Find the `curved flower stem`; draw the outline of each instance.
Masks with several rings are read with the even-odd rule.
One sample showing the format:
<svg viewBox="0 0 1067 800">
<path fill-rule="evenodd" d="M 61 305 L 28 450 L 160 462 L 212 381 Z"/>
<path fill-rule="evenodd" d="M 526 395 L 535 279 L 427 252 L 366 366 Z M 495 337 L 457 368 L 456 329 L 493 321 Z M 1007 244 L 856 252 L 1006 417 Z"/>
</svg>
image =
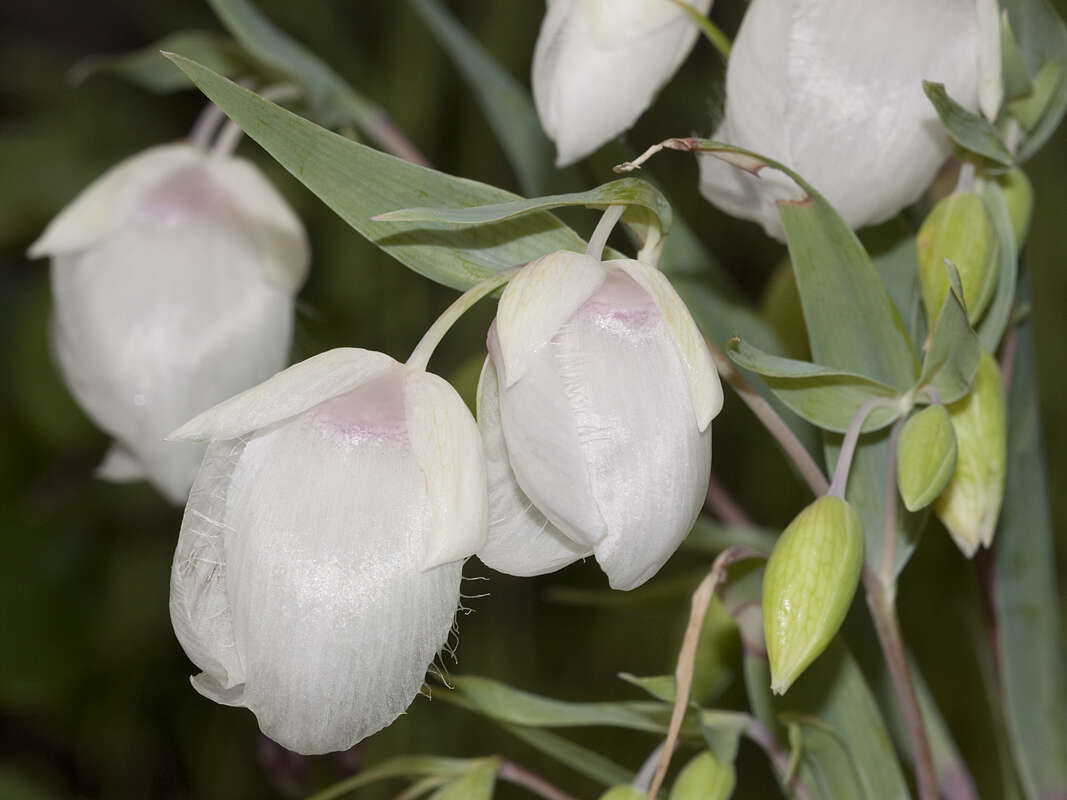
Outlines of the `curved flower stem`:
<svg viewBox="0 0 1067 800">
<path fill-rule="evenodd" d="M 706 498 L 706 505 L 721 521 L 730 526 L 753 526 L 753 520 L 748 514 L 719 482 L 713 472 L 709 478 L 708 488 Z"/>
<path fill-rule="evenodd" d="M 832 481 L 827 493 L 843 499 L 853 458 L 863 426 L 871 412 L 877 408 L 893 405 L 893 402 L 879 397 L 865 399 L 851 419 L 842 443 Z"/>
<path fill-rule="evenodd" d="M 229 119 L 211 147 L 211 154 L 215 157 L 223 157 L 232 155 L 241 139 L 244 131 L 234 122 Z M 267 87 L 259 93 L 260 97 L 271 102 L 279 103 L 293 100 L 303 95 L 303 90 L 294 84 L 283 83 Z"/>
<path fill-rule="evenodd" d="M 600 261 L 609 236 L 625 210 L 625 205 L 612 205 L 605 210 L 588 242 L 585 254 Z"/>
<path fill-rule="evenodd" d="M 426 332 L 413 351 L 406 363 L 410 366 L 425 370 L 434 351 L 444 336 L 456 321 L 477 302 L 512 279 L 521 265 L 492 275 L 465 292 L 444 311 Z"/>
<path fill-rule="evenodd" d="M 225 114 L 219 106 L 209 101 L 198 116 L 188 136 L 190 143 L 196 147 L 206 150 L 219 127 L 225 118 Z"/>
<path fill-rule="evenodd" d="M 705 336 L 705 342 L 708 347 L 720 376 L 728 383 L 779 444 L 794 464 L 815 495 L 820 496 L 827 492 L 829 484 L 823 472 L 794 433 L 765 398 L 761 395 L 757 391 L 710 339 Z"/>
<path fill-rule="evenodd" d="M 881 581 L 883 586 L 892 586 L 895 582 L 895 558 L 898 519 L 897 486 L 897 453 L 900 434 L 905 421 L 903 417 L 894 424 L 890 436 L 887 455 L 888 463 L 886 471 L 884 492 L 883 527 L 883 549 L 881 563 Z"/>
<path fill-rule="evenodd" d="M 526 789 L 533 794 L 546 800 L 576 800 L 572 796 L 556 787 L 543 778 L 510 760 L 505 759 L 501 763 L 497 773 L 499 779 L 512 783 Z"/>
</svg>

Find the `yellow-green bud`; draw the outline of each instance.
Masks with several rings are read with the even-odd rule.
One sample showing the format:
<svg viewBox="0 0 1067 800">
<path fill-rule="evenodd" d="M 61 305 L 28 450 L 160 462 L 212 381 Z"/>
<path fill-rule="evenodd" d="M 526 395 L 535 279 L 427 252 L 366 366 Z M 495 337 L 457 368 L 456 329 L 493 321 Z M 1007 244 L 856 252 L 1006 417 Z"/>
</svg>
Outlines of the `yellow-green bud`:
<svg viewBox="0 0 1067 800">
<path fill-rule="evenodd" d="M 736 779 L 735 770 L 732 764 L 724 764 L 718 760 L 709 749 L 691 759 L 675 780 L 668 800 L 727 800 L 732 794 Z"/>
<path fill-rule="evenodd" d="M 897 478 L 899 491 L 907 509 L 914 512 L 930 504 L 943 490 L 951 478 L 956 467 L 957 447 L 954 429 L 948 412 L 943 405 L 931 405 L 909 418 L 901 430 L 897 454 Z"/>
<path fill-rule="evenodd" d="M 972 193 L 954 193 L 939 202 L 923 223 L 917 237 L 917 246 L 920 284 L 929 327 L 931 331 L 950 288 L 944 260 L 949 259 L 959 272 L 969 319 L 973 324 L 981 317 L 992 297 L 996 282 L 999 250 L 991 217 L 981 197 Z"/>
<path fill-rule="evenodd" d="M 646 800 L 648 794 L 629 785 L 624 785 L 615 786 L 610 788 L 600 796 L 599 800 Z"/>
<path fill-rule="evenodd" d="M 765 638 L 771 671 L 771 690 L 783 694 L 803 671 L 827 646 L 844 619 L 856 589 L 863 561 L 864 539 L 862 523 L 858 514 L 847 501 L 826 494 L 800 512 L 780 536 L 767 563 L 762 586 L 762 608 Z"/>
<path fill-rule="evenodd" d="M 1017 119 L 1023 128 L 1028 131 L 1034 128 L 1041 119 L 1048 108 L 1051 99 L 1060 82 L 1062 75 L 1062 67 L 1057 61 L 1047 61 L 1034 77 L 1031 92 L 1025 96 L 1007 103 L 1007 112 Z"/>
<path fill-rule="evenodd" d="M 1004 385 L 998 365 L 989 352 L 983 351 L 970 393 L 948 407 L 956 435 L 958 455 L 955 473 L 940 497 L 933 503 L 935 512 L 952 536 L 960 550 L 968 557 L 972 557 L 979 545 L 990 546 L 993 537 L 1003 497 L 1006 465 L 1006 406 Z"/>
<path fill-rule="evenodd" d="M 1013 168 L 997 178 L 1011 219 L 1016 246 L 1021 249 L 1027 236 L 1033 205 L 1033 192 L 1032 185 L 1024 171 L 1018 168 Z"/>
</svg>

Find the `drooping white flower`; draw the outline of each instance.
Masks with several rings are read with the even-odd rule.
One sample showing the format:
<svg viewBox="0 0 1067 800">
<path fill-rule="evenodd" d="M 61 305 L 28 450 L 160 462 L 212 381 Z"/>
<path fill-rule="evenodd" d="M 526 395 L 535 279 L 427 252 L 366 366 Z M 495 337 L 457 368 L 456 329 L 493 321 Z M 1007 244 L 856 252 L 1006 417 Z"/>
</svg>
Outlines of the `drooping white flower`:
<svg viewBox="0 0 1067 800">
<path fill-rule="evenodd" d="M 175 633 L 189 657 L 202 671 L 191 680 L 198 692 L 219 703 L 251 709 L 265 734 L 291 750 L 307 754 L 345 749 L 392 722 L 418 694 L 428 667 L 448 638 L 459 599 L 462 562 L 485 542 L 487 510 L 485 466 L 477 424 L 453 388 L 439 377 L 398 363 L 382 353 L 339 348 L 308 359 L 200 415 L 173 435 L 211 442 L 187 504 L 173 564 L 170 607 Z"/>
<path fill-rule="evenodd" d="M 490 519 L 488 543 L 477 554 L 489 567 L 515 575 L 539 575 L 593 553 L 615 589 L 633 589 L 655 574 L 689 531 L 705 498 L 711 462 L 711 421 L 721 408 L 722 390 L 711 357 L 687 309 L 661 272 L 634 260 L 600 262 L 586 255 L 558 251 L 529 264 L 507 286 L 488 337 L 489 354 L 479 388 L 479 423 L 485 445 L 489 479 Z"/>
<path fill-rule="evenodd" d="M 688 15 L 671 0 L 550 0 L 535 48 L 532 75 L 534 99 L 544 129 L 557 145 L 559 167 L 574 163 L 632 126 L 652 101 L 657 91 L 668 81 L 687 56 L 700 31 Z M 685 0 L 702 14 L 709 10 L 713 0 Z"/>
<path fill-rule="evenodd" d="M 951 151 L 950 141 L 922 88 L 922 80 L 944 83 L 950 96 L 972 111 L 978 109 L 980 64 L 995 55 L 982 43 L 978 13 L 988 14 L 987 4 L 971 0 L 893 0 L 752 0 L 735 41 L 728 64 L 725 118 L 712 138 L 782 161 L 806 179 L 856 228 L 885 221 L 919 198 Z M 771 236 L 784 237 L 775 201 L 797 197 L 797 187 L 780 173 L 765 170 L 759 179 L 706 154 L 699 157 L 702 192 L 708 200 L 731 215 L 760 222 Z"/>
<path fill-rule="evenodd" d="M 294 295 L 306 276 L 310 256 L 303 226 L 284 200 L 248 160 L 214 156 L 187 144 L 154 147 L 115 166 L 81 193 L 49 226 L 29 251 L 32 256 L 50 256 L 54 302 L 53 345 L 59 368 L 73 395 L 95 423 L 115 438 L 114 444 L 98 474 L 114 480 L 148 479 L 173 502 L 183 503 L 204 452 L 202 445 L 165 443 L 166 434 L 197 413 L 266 378 L 286 365 L 291 337 Z"/>
</svg>

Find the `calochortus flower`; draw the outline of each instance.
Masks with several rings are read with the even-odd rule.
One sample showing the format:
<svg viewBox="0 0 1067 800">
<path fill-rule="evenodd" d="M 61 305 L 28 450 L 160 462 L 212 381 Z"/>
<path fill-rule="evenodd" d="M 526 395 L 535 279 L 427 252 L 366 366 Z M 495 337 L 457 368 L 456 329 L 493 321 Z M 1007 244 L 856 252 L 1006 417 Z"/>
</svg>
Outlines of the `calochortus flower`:
<svg viewBox="0 0 1067 800">
<path fill-rule="evenodd" d="M 191 679 L 198 692 L 219 703 L 251 709 L 265 734 L 291 750 L 307 754 L 345 749 L 392 722 L 419 693 L 427 668 L 448 639 L 459 600 L 462 560 L 476 551 L 485 540 L 487 511 L 485 466 L 477 424 L 455 390 L 440 377 L 400 364 L 382 353 L 339 348 L 304 361 L 193 419 L 174 436 L 210 441 L 186 509 L 172 568 L 170 610 L 175 633 L 190 659 L 203 671 Z"/>
<path fill-rule="evenodd" d="M 93 421 L 114 438 L 114 444 L 99 472 L 102 478 L 123 479 L 147 478 L 173 502 L 184 502 L 204 451 L 201 445 L 165 443 L 165 435 L 195 414 L 267 378 L 286 364 L 291 338 L 294 295 L 306 276 L 310 254 L 303 226 L 284 200 L 251 163 L 238 158 L 214 157 L 191 145 L 154 147 L 115 166 L 81 193 L 49 226 L 29 251 L 32 256 L 50 256 L 54 302 L 53 345 L 60 370 L 73 395 Z"/>
<path fill-rule="evenodd" d="M 545 573 L 593 553 L 615 589 L 633 589 L 656 573 L 691 528 L 705 498 L 711 460 L 711 421 L 721 408 L 722 390 L 711 357 L 687 309 L 661 272 L 635 260 L 600 261 L 590 256 L 560 251 L 528 264 L 506 287 L 488 337 L 489 354 L 479 388 L 479 421 L 486 449 L 490 502 L 489 540 L 478 556 L 493 569 L 520 576 Z"/>
<path fill-rule="evenodd" d="M 548 0 L 547 12 L 538 37 L 533 61 L 532 82 L 535 102 L 544 129 L 557 145 L 559 167 L 574 163 L 632 126 L 687 56 L 700 31 L 687 12 L 671 0 Z M 706 14 L 713 0 L 686 0 L 697 11 Z"/>
<path fill-rule="evenodd" d="M 999 75 L 999 45 L 986 46 L 979 17 L 993 15 L 991 30 L 996 37 L 996 4 L 977 0 L 893 0 L 752 0 L 732 48 L 727 72 L 725 117 L 712 138 L 773 158 L 796 170 L 821 193 L 853 228 L 883 222 L 920 197 L 952 150 L 950 142 L 922 86 L 922 80 L 944 83 L 950 96 L 972 111 L 979 107 L 980 63 L 996 60 Z M 782 174 L 765 169 L 759 179 L 708 155 L 699 156 L 702 193 L 726 213 L 760 222 L 770 235 L 783 237 L 776 202 L 801 197 L 796 185 Z M 997 83 L 984 93 L 1000 90 Z"/>
</svg>

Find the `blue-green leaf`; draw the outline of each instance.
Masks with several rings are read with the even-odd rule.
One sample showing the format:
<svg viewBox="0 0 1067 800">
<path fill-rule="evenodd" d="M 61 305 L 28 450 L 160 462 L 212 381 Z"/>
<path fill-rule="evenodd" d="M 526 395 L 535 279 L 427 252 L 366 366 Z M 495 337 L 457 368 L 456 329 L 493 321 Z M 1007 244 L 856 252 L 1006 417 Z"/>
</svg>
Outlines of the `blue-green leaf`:
<svg viewBox="0 0 1067 800">
<path fill-rule="evenodd" d="M 504 730 L 579 773 L 584 775 L 605 786 L 629 783 L 633 780 L 635 774 L 602 755 L 545 729 L 501 724 Z"/>
<path fill-rule="evenodd" d="M 492 274 L 529 261 L 556 250 L 584 251 L 585 241 L 554 216 L 542 211 L 515 219 L 464 229 L 438 223 L 385 223 L 373 221 L 372 216 L 386 211 L 418 205 L 483 205 L 519 199 L 514 194 L 484 184 L 447 175 L 380 152 L 342 137 L 267 101 L 198 64 L 176 55 L 170 58 L 253 139 L 357 231 L 411 269 L 445 285 L 465 290 Z"/>
<path fill-rule="evenodd" d="M 332 800 L 343 797 L 362 787 L 381 780 L 395 778 L 418 779 L 432 776 L 447 779 L 458 778 L 485 763 L 486 759 L 472 759 L 450 758 L 428 755 L 408 755 L 396 757 L 363 769 L 356 775 L 342 781 L 314 795 L 308 800 Z"/>
<path fill-rule="evenodd" d="M 950 403 L 962 397 L 968 392 L 979 362 L 981 347 L 978 336 L 969 325 L 959 273 L 953 265 L 947 263 L 950 291 L 947 293 L 930 339 L 918 385 L 920 387 L 931 385 L 937 389 L 943 403 Z"/>
<path fill-rule="evenodd" d="M 951 139 L 963 149 L 987 158 L 1002 166 L 1010 166 L 1013 162 L 1012 156 L 997 132 L 985 118 L 970 112 L 949 96 L 943 84 L 923 81 L 923 89 L 934 107 Z"/>
<path fill-rule="evenodd" d="M 998 272 L 997 284 L 989 307 L 979 322 L 978 332 L 982 347 L 991 352 L 996 351 L 1013 312 L 1015 303 L 1016 284 L 1018 271 L 1018 245 L 1015 238 L 1011 216 L 1005 200 L 1003 189 L 995 179 L 977 181 L 977 189 L 983 198 L 993 223 L 999 250 L 999 256 L 996 268 Z"/>
</svg>

